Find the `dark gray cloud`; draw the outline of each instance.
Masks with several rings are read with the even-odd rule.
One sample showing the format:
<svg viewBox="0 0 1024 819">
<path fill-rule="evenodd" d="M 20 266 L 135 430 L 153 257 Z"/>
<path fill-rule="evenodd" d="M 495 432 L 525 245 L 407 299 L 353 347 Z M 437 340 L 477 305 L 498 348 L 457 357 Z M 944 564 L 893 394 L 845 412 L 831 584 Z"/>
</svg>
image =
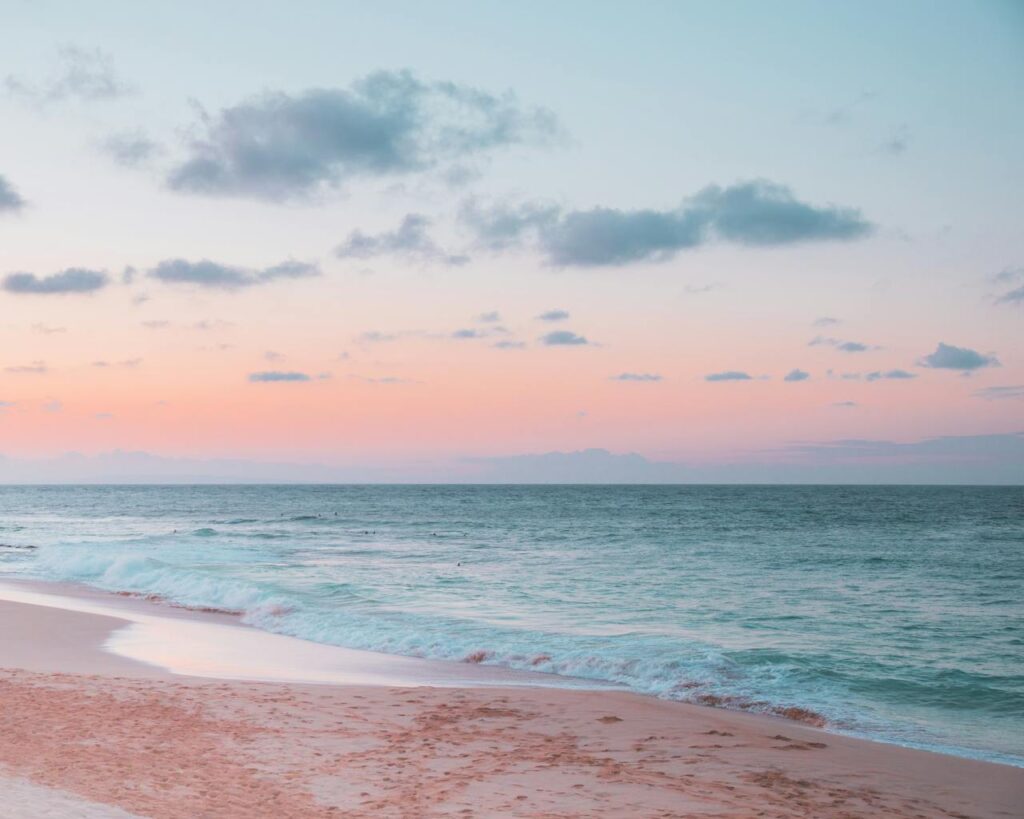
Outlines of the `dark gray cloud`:
<svg viewBox="0 0 1024 819">
<path fill-rule="evenodd" d="M 482 313 L 477 316 L 477 321 L 484 323 L 493 323 L 501 321 L 501 314 L 497 311 L 491 311 Z"/>
<path fill-rule="evenodd" d="M 808 346 L 831 346 L 843 352 L 852 353 L 862 352 L 878 348 L 861 342 L 851 341 L 828 337 L 817 336 L 808 343 Z"/>
<path fill-rule="evenodd" d="M 128 167 L 136 167 L 141 166 L 161 152 L 161 147 L 139 130 L 109 135 L 101 144 L 102 150 L 107 154 L 118 164 Z"/>
<path fill-rule="evenodd" d="M 543 336 L 539 339 L 543 344 L 550 346 L 570 346 L 587 345 L 591 343 L 584 337 L 568 330 L 551 331 Z"/>
<path fill-rule="evenodd" d="M 660 374 L 644 373 L 637 373 L 626 372 L 610 377 L 610 380 L 626 382 L 658 382 L 664 379 Z"/>
<path fill-rule="evenodd" d="M 409 174 L 516 144 L 547 144 L 561 135 L 555 116 L 544 109 L 522 107 L 510 92 L 497 96 L 475 88 L 448 82 L 423 82 L 408 71 L 379 71 L 357 81 L 347 89 L 311 89 L 295 94 L 270 92 L 204 117 L 190 146 L 188 158 L 172 170 L 168 180 L 171 188 L 200 194 L 251 197 L 276 201 L 306 197 L 355 177 Z"/>
<path fill-rule="evenodd" d="M 82 268 L 70 268 L 61 272 L 43 277 L 38 277 L 34 274 L 25 272 L 11 273 L 4 277 L 2 285 L 6 292 L 18 294 L 37 294 L 46 295 L 94 292 L 108 285 L 109 279 L 106 273 Z"/>
<path fill-rule="evenodd" d="M 974 392 L 972 396 L 988 400 L 1003 400 L 1024 399 L 1024 385 L 1005 385 L 1003 386 L 992 386 L 980 389 Z"/>
<path fill-rule="evenodd" d="M 553 309 L 542 313 L 536 317 L 539 320 L 549 322 L 555 322 L 565 320 L 567 320 L 570 316 L 569 312 L 559 309 Z"/>
<path fill-rule="evenodd" d="M 934 352 L 921 358 L 918 362 L 920 366 L 938 369 L 949 369 L 967 372 L 991 366 L 1000 366 L 998 359 L 993 355 L 984 355 L 971 349 L 958 347 L 940 342 Z"/>
<path fill-rule="evenodd" d="M 111 56 L 99 49 L 88 49 L 72 45 L 59 49 L 57 63 L 52 73 L 44 80 L 36 82 L 14 75 L 8 75 L 3 82 L 9 95 L 37 103 L 58 102 L 71 99 L 87 101 L 102 101 L 116 98 L 132 92 L 131 86 L 121 79 L 115 70 Z"/>
<path fill-rule="evenodd" d="M 256 270 L 226 265 L 205 259 L 194 262 L 178 258 L 161 261 L 155 268 L 148 271 L 148 275 L 163 282 L 190 284 L 214 289 L 231 290 L 259 285 L 280 279 L 288 279 L 313 277 L 321 274 L 318 265 L 291 260 L 260 270 Z"/>
<path fill-rule="evenodd" d="M 20 211 L 25 205 L 25 201 L 5 176 L 0 175 L 0 213 Z"/>
<path fill-rule="evenodd" d="M 916 378 L 917 375 L 901 369 L 893 369 L 886 371 L 876 371 L 870 372 L 865 375 L 865 379 L 869 382 L 880 380 L 907 380 Z"/>
<path fill-rule="evenodd" d="M 396 255 L 426 263 L 440 263 L 454 266 L 463 265 L 469 261 L 469 256 L 447 253 L 427 234 L 427 229 L 431 224 L 431 220 L 421 214 L 407 214 L 396 230 L 374 234 L 367 234 L 357 230 L 351 232 L 345 242 L 336 248 L 336 255 L 340 258 L 352 258 L 365 259 L 386 255 Z"/>
<path fill-rule="evenodd" d="M 792 369 L 783 379 L 785 382 L 797 382 L 806 380 L 810 377 L 808 372 L 797 369 Z"/>
<path fill-rule="evenodd" d="M 871 234 L 873 227 L 857 210 L 830 205 L 816 206 L 798 201 L 787 187 L 760 179 L 727 187 L 709 186 L 671 210 L 623 210 L 605 207 L 566 211 L 556 205 L 537 203 L 484 207 L 472 199 L 463 205 L 459 217 L 475 236 L 478 245 L 493 251 L 533 241 L 551 264 L 562 266 L 616 266 L 638 261 L 665 261 L 680 252 L 716 240 L 751 246 L 773 246 L 812 241 L 855 240 Z"/>
<path fill-rule="evenodd" d="M 752 376 L 745 372 L 741 371 L 723 371 L 706 375 L 704 380 L 710 382 L 739 381 L 745 381 L 752 380 Z"/>
<path fill-rule="evenodd" d="M 302 372 L 288 371 L 262 371 L 249 374 L 248 380 L 255 383 L 268 382 L 307 382 L 312 380 L 310 375 Z"/>
</svg>

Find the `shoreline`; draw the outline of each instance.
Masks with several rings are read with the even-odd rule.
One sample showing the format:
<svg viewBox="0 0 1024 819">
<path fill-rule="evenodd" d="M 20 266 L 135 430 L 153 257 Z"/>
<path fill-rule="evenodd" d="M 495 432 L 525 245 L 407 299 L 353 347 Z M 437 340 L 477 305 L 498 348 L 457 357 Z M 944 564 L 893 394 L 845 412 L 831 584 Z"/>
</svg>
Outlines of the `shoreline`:
<svg viewBox="0 0 1024 819">
<path fill-rule="evenodd" d="M 1024 798 L 1024 769 L 834 734 L 780 718 L 661 700 L 624 691 L 494 683 L 488 667 L 460 666 L 461 680 L 444 683 L 405 680 L 406 685 L 324 682 L 257 682 L 175 674 L 102 648 L 113 636 L 138 624 L 139 608 L 162 608 L 140 600 L 111 605 L 114 615 L 0 600 L 0 696 L 5 730 L 0 733 L 0 772 L 135 815 L 174 819 L 190 816 L 625 816 L 845 816 L 854 815 L 1010 817 Z M 177 628 L 196 622 L 224 628 L 226 616 L 166 609 L 159 617 Z"/>
</svg>

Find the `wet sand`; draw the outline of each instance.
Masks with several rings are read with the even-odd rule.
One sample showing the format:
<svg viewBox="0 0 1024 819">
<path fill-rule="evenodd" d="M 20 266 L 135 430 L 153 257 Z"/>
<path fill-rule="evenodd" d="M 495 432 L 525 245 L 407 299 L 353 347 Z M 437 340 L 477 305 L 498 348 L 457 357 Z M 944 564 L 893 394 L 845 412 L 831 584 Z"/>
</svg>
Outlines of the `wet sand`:
<svg viewBox="0 0 1024 819">
<path fill-rule="evenodd" d="M 179 675 L 102 649 L 131 622 L 115 616 L 0 600 L 0 774 L 0 789 L 40 805 L 39 816 L 137 816 L 182 819 L 217 817 L 624 817 L 728 816 L 733 817 L 1018 817 L 1024 798 L 1024 770 L 839 736 L 782 719 L 662 701 L 623 692 L 500 686 L 364 685 L 250 682 Z M 61 809 L 77 797 L 81 811 L 61 814 Z M 168 619 L 190 620 L 190 613 L 168 613 Z M 42 811 L 51 796 L 57 812 Z M 165 607 L 148 605 L 161 617 Z"/>
</svg>

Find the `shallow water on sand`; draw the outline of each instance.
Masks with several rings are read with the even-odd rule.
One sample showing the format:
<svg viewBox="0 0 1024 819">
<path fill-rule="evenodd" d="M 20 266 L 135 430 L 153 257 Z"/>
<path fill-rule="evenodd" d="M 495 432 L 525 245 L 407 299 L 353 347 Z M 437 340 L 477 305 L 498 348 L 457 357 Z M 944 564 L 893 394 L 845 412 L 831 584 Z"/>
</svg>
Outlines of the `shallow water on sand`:
<svg viewBox="0 0 1024 819">
<path fill-rule="evenodd" d="M 0 496 L 0 573 L 77 582 L 193 606 L 236 610 L 259 628 L 341 646 L 534 670 L 622 683 L 638 691 L 670 698 L 778 713 L 881 739 L 1024 764 L 1024 494 L 1021 488 L 907 487 L 794 487 L 205 486 L 201 487 L 2 487 Z"/>
</svg>

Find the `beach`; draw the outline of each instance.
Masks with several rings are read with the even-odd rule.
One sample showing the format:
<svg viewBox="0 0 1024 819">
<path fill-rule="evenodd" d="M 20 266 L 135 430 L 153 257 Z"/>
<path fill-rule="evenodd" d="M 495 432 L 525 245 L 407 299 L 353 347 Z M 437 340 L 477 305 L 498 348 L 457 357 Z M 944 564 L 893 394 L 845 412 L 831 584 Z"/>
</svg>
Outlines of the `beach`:
<svg viewBox="0 0 1024 819">
<path fill-rule="evenodd" d="M 177 817 L 680 816 L 805 816 L 1018 817 L 1024 790 L 1023 769 L 840 736 L 786 719 L 660 700 L 618 690 L 545 687 L 522 677 L 506 685 L 478 666 L 455 664 L 452 679 L 431 685 L 400 675 L 400 685 L 250 681 L 178 674 L 105 648 L 146 616 L 163 622 L 166 634 L 178 627 L 232 627 L 230 615 L 174 609 L 166 605 L 56 587 L 60 595 L 48 594 L 46 584 L 3 584 L 0 603 L 1 710 L 0 765 L 13 816 Z M 437 679 L 434 664 L 424 661 L 423 681 Z M 461 684 L 460 677 L 480 672 L 480 684 Z"/>
</svg>

